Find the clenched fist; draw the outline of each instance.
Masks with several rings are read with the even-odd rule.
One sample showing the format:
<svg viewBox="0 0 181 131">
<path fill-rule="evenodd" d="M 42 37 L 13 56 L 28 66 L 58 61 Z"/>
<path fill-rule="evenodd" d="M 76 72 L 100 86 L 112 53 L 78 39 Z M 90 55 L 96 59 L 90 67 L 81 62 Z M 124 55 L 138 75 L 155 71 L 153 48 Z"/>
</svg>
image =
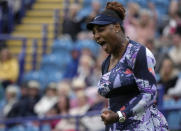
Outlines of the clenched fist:
<svg viewBox="0 0 181 131">
<path fill-rule="evenodd" d="M 118 114 L 110 110 L 106 109 L 104 109 L 101 114 L 102 121 L 103 121 L 105 125 L 112 124 L 119 121 L 119 117 Z"/>
</svg>

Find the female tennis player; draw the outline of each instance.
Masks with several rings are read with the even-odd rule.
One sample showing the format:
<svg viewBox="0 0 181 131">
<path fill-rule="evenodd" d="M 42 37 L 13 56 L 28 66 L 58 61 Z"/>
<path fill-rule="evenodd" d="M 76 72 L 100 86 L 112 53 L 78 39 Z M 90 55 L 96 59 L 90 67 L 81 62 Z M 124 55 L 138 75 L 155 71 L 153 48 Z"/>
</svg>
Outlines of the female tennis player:
<svg viewBox="0 0 181 131">
<path fill-rule="evenodd" d="M 156 62 L 154 57 L 150 50 L 142 45 L 132 40 L 125 36 L 124 31 L 123 25 L 123 21 L 125 17 L 125 9 L 120 3 L 116 2 L 108 2 L 104 10 L 98 15 L 89 23 L 87 24 L 87 28 L 93 31 L 94 38 L 97 42 L 109 55 L 103 63 L 102 68 L 102 72 L 103 74 L 98 84 L 98 93 L 104 97 L 108 98 L 109 102 L 109 107 L 101 113 L 101 117 L 106 126 L 106 131 L 126 131 L 168 131 L 168 125 L 166 119 L 154 104 L 156 99 L 157 93 L 157 87 L 155 77 L 154 67 Z"/>
</svg>

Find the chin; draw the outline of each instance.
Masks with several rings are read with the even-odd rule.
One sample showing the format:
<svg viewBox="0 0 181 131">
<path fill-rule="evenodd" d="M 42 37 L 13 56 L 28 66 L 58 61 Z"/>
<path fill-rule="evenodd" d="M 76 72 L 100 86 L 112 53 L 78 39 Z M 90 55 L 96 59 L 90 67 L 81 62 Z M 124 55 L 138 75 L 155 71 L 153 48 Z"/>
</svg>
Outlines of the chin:
<svg viewBox="0 0 181 131">
<path fill-rule="evenodd" d="M 106 50 L 103 51 L 107 54 L 111 54 L 110 51 Z"/>
</svg>

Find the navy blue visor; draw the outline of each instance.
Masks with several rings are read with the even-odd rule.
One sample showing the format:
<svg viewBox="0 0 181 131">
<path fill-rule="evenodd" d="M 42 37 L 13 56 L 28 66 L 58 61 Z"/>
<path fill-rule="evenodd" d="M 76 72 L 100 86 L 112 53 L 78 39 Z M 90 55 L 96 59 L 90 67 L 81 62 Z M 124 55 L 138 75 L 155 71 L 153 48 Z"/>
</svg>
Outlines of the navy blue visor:
<svg viewBox="0 0 181 131">
<path fill-rule="evenodd" d="M 122 20 L 117 18 L 112 17 L 107 15 L 101 14 L 97 15 L 93 20 L 94 21 L 92 21 L 87 24 L 87 29 L 92 30 L 94 26 L 95 25 L 106 25 L 111 24 L 118 23 L 122 24 Z"/>
</svg>

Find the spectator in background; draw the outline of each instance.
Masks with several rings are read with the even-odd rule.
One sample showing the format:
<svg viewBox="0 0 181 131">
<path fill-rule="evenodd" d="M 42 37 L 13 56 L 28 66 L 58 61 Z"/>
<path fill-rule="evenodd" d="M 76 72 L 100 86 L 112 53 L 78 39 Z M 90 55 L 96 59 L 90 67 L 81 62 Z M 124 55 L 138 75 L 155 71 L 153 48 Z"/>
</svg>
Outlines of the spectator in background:
<svg viewBox="0 0 181 131">
<path fill-rule="evenodd" d="M 180 23 L 181 21 L 180 16 L 181 18 L 181 11 L 180 7 L 181 5 L 181 1 L 177 0 L 171 0 L 170 7 L 169 6 L 169 11 L 170 21 L 177 22 L 175 23 Z"/>
<path fill-rule="evenodd" d="M 22 2 L 21 0 L 12 0 L 14 1 L 10 0 L 9 1 L 9 2 L 11 5 L 13 11 L 13 15 L 15 24 L 19 24 L 20 22 L 20 14 L 21 16 L 20 12 L 21 8 L 22 4 L 21 6 Z"/>
<path fill-rule="evenodd" d="M 77 107 L 73 108 L 70 109 L 70 115 L 81 115 L 85 114 L 88 110 L 90 106 L 87 102 L 88 100 L 87 96 L 86 96 L 84 91 L 80 91 L 75 95 L 77 95 L 78 105 Z M 77 128 L 75 126 L 76 122 L 75 119 L 70 119 L 66 124 L 62 122 L 61 126 L 59 125 L 57 125 L 57 129 L 59 130 L 63 130 L 61 129 L 64 128 L 63 131 L 66 131 L 73 130 L 73 131 Z M 85 131 L 86 129 L 84 125 L 83 125 L 81 121 L 79 128 L 80 131 Z M 69 124 L 66 126 L 64 125 Z M 66 127 L 66 130 L 65 129 Z"/>
<path fill-rule="evenodd" d="M 14 117 L 23 117 L 27 116 L 28 111 L 27 113 L 28 108 L 27 110 L 28 100 L 28 90 L 27 83 L 22 83 L 22 85 L 20 87 L 20 94 L 19 98 L 15 104 L 13 105 L 11 113 Z"/>
<path fill-rule="evenodd" d="M 81 21 L 81 28 L 83 31 L 87 31 L 86 24 L 86 23 L 90 21 L 99 13 L 101 9 L 101 5 L 100 0 L 91 0 L 88 5 L 89 6 L 83 6 L 83 7 L 78 13 L 78 19 L 82 20 Z"/>
<path fill-rule="evenodd" d="M 89 108 L 87 112 L 99 112 L 106 106 L 105 104 L 107 103 L 105 98 L 104 98 L 97 93 L 97 87 L 90 87 L 88 88 L 87 88 L 85 92 L 87 94 L 85 95 L 89 97 L 88 98 L 92 100 L 92 103 Z M 104 125 L 100 117 L 96 115 L 94 116 L 86 116 L 81 119 L 82 124 L 89 130 L 92 131 L 102 131 L 100 130 L 104 129 Z M 95 126 L 92 126 L 93 125 Z"/>
<path fill-rule="evenodd" d="M 86 97 L 87 95 L 90 100 L 91 100 L 91 104 L 89 110 L 88 108 L 88 112 L 91 111 L 99 111 L 103 109 L 106 105 L 106 99 L 97 93 L 97 87 L 88 87 L 85 91 L 86 95 Z"/>
<path fill-rule="evenodd" d="M 84 18 L 85 20 L 86 18 L 86 22 L 89 22 L 90 21 L 100 12 L 101 6 L 100 2 L 97 0 L 93 0 L 91 4 L 91 11 L 89 15 Z"/>
<path fill-rule="evenodd" d="M 79 62 L 80 54 L 80 50 L 76 48 L 74 48 L 71 52 L 72 60 L 67 66 L 66 70 L 64 74 L 64 78 L 67 79 L 71 79 L 77 75 L 77 71 Z"/>
<path fill-rule="evenodd" d="M 137 34 L 136 41 L 137 41 L 141 43 L 145 44 L 147 40 L 152 39 L 154 39 L 156 31 L 156 15 L 152 14 L 154 13 L 149 10 L 143 9 L 140 12 L 140 14 L 138 24 L 136 27 L 136 36 Z"/>
<path fill-rule="evenodd" d="M 93 54 L 90 48 L 86 47 L 85 47 L 81 49 L 81 57 L 88 56 L 89 57 L 93 57 Z"/>
<path fill-rule="evenodd" d="M 178 72 L 174 67 L 174 65 L 171 59 L 169 58 L 165 58 L 163 61 L 162 66 L 161 64 L 160 75 L 160 79 L 158 83 L 163 85 L 164 86 L 165 94 L 165 98 L 167 98 L 167 93 L 169 89 L 175 86 L 178 79 Z"/>
<path fill-rule="evenodd" d="M 56 105 L 50 109 L 45 115 L 45 117 L 51 117 L 59 115 L 58 114 L 57 106 Z M 49 127 L 50 126 L 52 130 L 53 131 L 53 130 L 56 126 L 59 121 L 60 120 L 55 119 L 57 120 L 49 120 L 45 122 L 48 123 Z"/>
<path fill-rule="evenodd" d="M 69 114 L 70 106 L 70 101 L 68 96 L 64 95 L 60 95 L 58 98 L 58 100 L 56 106 L 57 110 L 59 115 L 65 115 Z"/>
<path fill-rule="evenodd" d="M 60 95 L 62 96 L 59 96 L 58 102 L 56 106 L 59 114 L 60 115 L 64 116 L 65 115 L 69 115 L 70 106 L 70 102 L 69 97 L 65 95 Z M 62 119 L 61 121 L 60 119 L 55 128 L 55 131 L 60 131 L 58 130 L 67 131 L 72 129 L 76 129 L 74 127 L 74 123 L 72 123 L 71 119 Z"/>
<path fill-rule="evenodd" d="M 38 116 L 43 116 L 54 106 L 57 101 L 57 92 L 56 94 L 57 88 L 56 90 L 57 86 L 56 83 L 50 83 L 47 87 L 45 91 L 45 92 L 44 96 L 40 99 L 41 100 L 37 102 L 34 108 L 34 110 Z"/>
<path fill-rule="evenodd" d="M 62 82 L 58 83 L 57 87 L 58 89 L 58 94 L 59 96 L 64 95 L 71 97 L 71 91 L 70 82 L 65 80 L 64 81 L 60 81 Z"/>
<path fill-rule="evenodd" d="M 82 91 L 84 91 L 86 87 L 86 84 L 84 80 L 79 78 L 74 78 L 72 81 L 71 88 L 72 86 L 73 96 L 70 100 L 70 104 L 72 108 L 73 106 L 73 108 L 78 106 L 78 101 L 77 94 Z"/>
<path fill-rule="evenodd" d="M 169 14 L 171 18 L 174 18 L 176 14 L 176 13 L 178 10 L 178 1 L 176 0 L 171 0 L 169 8 Z"/>
<path fill-rule="evenodd" d="M 5 104 L 3 108 L 3 115 L 4 119 L 13 118 L 17 116 L 16 111 L 14 108 L 15 105 L 17 104 L 18 100 L 19 91 L 17 86 L 15 85 L 9 85 L 8 87 L 7 85 L 6 92 L 6 97 L 5 95 L 6 100 Z M 16 120 L 14 123 L 7 123 L 6 126 L 8 128 L 14 127 L 17 123 L 16 124 Z"/>
<path fill-rule="evenodd" d="M 93 86 L 97 85 L 98 81 L 101 76 L 101 66 L 99 64 L 98 60 L 94 63 L 96 64 L 92 67 L 91 72 L 87 78 L 86 76 L 86 81 L 85 79 L 87 86 Z"/>
<path fill-rule="evenodd" d="M 19 72 L 19 68 L 18 61 L 14 58 L 12 56 L 8 48 L 3 48 L 0 52 L 0 81 L 4 87 L 5 89 L 6 87 L 6 86 L 12 83 L 15 83 L 18 78 Z"/>
<path fill-rule="evenodd" d="M 26 116 L 33 116 L 37 115 L 34 110 L 34 108 L 36 104 L 40 99 L 40 86 L 39 82 L 32 80 L 28 82 L 28 98 L 26 106 Z"/>
<path fill-rule="evenodd" d="M 127 8 L 128 12 L 124 22 L 125 31 L 126 35 L 130 37 L 131 39 L 136 40 L 136 36 L 137 38 L 136 34 L 137 30 L 136 32 L 136 27 L 138 24 L 139 17 L 140 7 L 137 3 L 131 2 L 129 2 Z"/>
<path fill-rule="evenodd" d="M 13 117 L 17 116 L 16 115 L 16 112 L 15 112 L 12 110 L 14 105 L 17 103 L 18 99 L 18 88 L 17 87 L 13 85 L 9 85 L 6 89 L 6 98 L 7 102 L 4 107 L 3 110 L 4 117 L 8 118 Z"/>
<path fill-rule="evenodd" d="M 177 24 L 181 23 L 181 9 L 179 8 L 181 4 L 181 2 L 180 2 L 173 0 L 171 2 L 171 3 L 169 11 L 169 16 L 170 18 L 167 25 L 165 26 L 163 32 L 163 36 L 165 36 L 169 38 L 170 38 L 171 34 L 175 33 L 175 32 L 177 25 Z"/>
<path fill-rule="evenodd" d="M 77 99 L 77 107 L 75 107 L 70 110 L 70 114 L 73 115 L 82 115 L 87 112 L 90 106 L 90 104 L 86 101 L 88 101 L 88 97 L 86 96 L 85 91 L 79 91 L 79 93 L 78 91 L 76 95 Z"/>
<path fill-rule="evenodd" d="M 137 3 L 131 2 L 129 3 L 128 4 L 128 14 L 124 23 L 125 25 L 125 29 L 126 35 L 127 35 L 132 39 L 139 42 L 144 44 L 148 39 L 153 39 L 155 37 L 156 29 L 156 24 L 155 24 L 157 20 L 157 14 L 154 5 L 151 3 L 149 3 L 150 10 L 146 9 L 140 9 L 140 7 Z"/>
<path fill-rule="evenodd" d="M 78 72 L 76 77 L 77 77 L 84 80 L 85 81 L 87 86 L 93 86 L 98 84 L 96 83 L 98 79 L 96 79 L 98 76 L 100 72 L 101 71 L 96 70 L 98 69 L 98 66 L 96 64 L 96 59 L 98 58 L 95 58 L 96 56 L 94 58 L 93 53 L 89 48 L 83 48 L 81 51 L 81 55 L 78 68 Z"/>
<path fill-rule="evenodd" d="M 178 69 L 181 69 L 181 24 L 177 25 L 177 26 L 175 30 L 175 32 L 172 37 L 174 38 L 172 38 L 173 40 L 173 47 L 170 49 L 168 55 L 169 53 L 169 56 L 172 60 L 175 65 Z"/>
<path fill-rule="evenodd" d="M 9 24 L 8 20 L 9 21 L 8 19 L 9 9 L 7 0 L 0 0 L 0 7 L 2 10 L 2 26 L 1 24 L 2 29 L 2 33 L 9 33 L 9 27 L 8 22 Z"/>
<path fill-rule="evenodd" d="M 77 34 L 81 31 L 81 21 L 77 19 L 77 12 L 78 12 L 80 7 L 79 6 L 78 4 L 72 4 L 71 6 L 70 4 L 69 10 L 67 16 L 64 16 L 63 25 L 62 24 L 63 30 L 63 32 L 61 33 L 65 34 L 69 34 L 74 42 L 77 38 Z"/>
<path fill-rule="evenodd" d="M 93 0 L 91 4 L 92 8 L 92 10 L 89 16 L 89 18 L 90 16 L 92 20 L 100 11 L 101 7 L 101 6 L 100 2 L 97 0 Z"/>
<path fill-rule="evenodd" d="M 78 68 L 78 73 L 77 77 L 84 80 L 88 79 L 88 76 L 90 76 L 92 72 L 92 70 L 94 66 L 94 61 L 92 57 L 88 55 L 84 54 L 86 55 L 82 55 L 80 58 L 80 60 Z"/>
<path fill-rule="evenodd" d="M 169 97 L 176 99 L 180 99 L 181 97 L 181 78 L 179 78 L 176 82 L 175 86 L 169 89 L 168 88 L 168 93 L 167 93 Z"/>
</svg>

